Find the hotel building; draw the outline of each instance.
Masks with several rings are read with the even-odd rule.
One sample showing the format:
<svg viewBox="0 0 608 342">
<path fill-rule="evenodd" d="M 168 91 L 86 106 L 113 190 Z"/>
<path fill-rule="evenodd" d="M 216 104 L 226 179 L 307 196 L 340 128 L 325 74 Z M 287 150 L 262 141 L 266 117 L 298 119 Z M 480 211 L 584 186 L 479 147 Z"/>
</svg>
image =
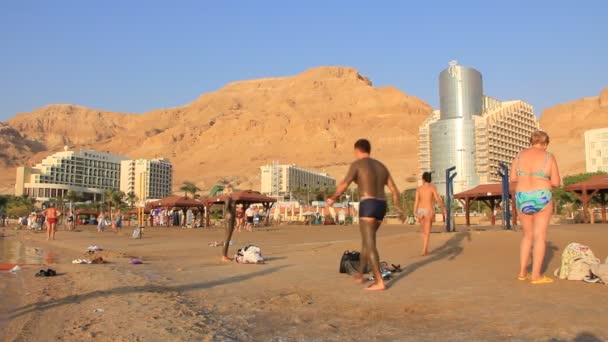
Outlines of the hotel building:
<svg viewBox="0 0 608 342">
<path fill-rule="evenodd" d="M 433 180 L 441 194 L 445 195 L 445 169 L 456 165 L 457 176 L 454 180 L 454 192 L 457 193 L 474 187 L 480 184 L 500 182 L 498 171 L 500 162 L 509 165 L 521 150 L 529 146 L 529 136 L 538 129 L 538 123 L 531 105 L 522 101 L 502 101 L 483 95 L 482 76 L 477 70 L 459 65 L 455 62 L 451 62 L 449 67 L 439 74 L 440 110 L 432 112 L 426 120 L 420 125 L 418 135 L 418 151 L 419 173 L 433 172 Z"/>
<path fill-rule="evenodd" d="M 584 132 L 585 148 L 586 172 L 596 172 L 600 171 L 604 172 L 608 172 L 608 128 L 600 128 L 596 129 L 588 130 Z"/>
<path fill-rule="evenodd" d="M 64 151 L 56 153 L 45 158 L 38 164 L 33 167 L 18 167 L 16 173 L 15 196 L 26 195 L 41 200 L 47 200 L 51 198 L 60 198 L 66 196 L 69 191 L 77 192 L 86 200 L 96 200 L 101 199 L 103 192 L 108 189 L 118 189 L 120 177 L 120 162 L 127 158 L 109 153 L 86 150 L 76 151 L 70 151 L 65 146 Z"/>
<path fill-rule="evenodd" d="M 120 190 L 126 194 L 133 192 L 139 200 L 161 199 L 172 194 L 172 178 L 173 170 L 172 165 L 169 160 L 162 158 L 148 160 L 144 159 L 132 160 L 125 160 L 121 161 L 120 185 Z"/>
<path fill-rule="evenodd" d="M 334 187 L 336 186 L 336 180 L 325 173 L 320 173 L 308 170 L 292 165 L 281 165 L 276 162 L 262 166 L 261 169 L 261 193 L 274 197 L 289 196 L 297 189 L 307 189 Z"/>
</svg>

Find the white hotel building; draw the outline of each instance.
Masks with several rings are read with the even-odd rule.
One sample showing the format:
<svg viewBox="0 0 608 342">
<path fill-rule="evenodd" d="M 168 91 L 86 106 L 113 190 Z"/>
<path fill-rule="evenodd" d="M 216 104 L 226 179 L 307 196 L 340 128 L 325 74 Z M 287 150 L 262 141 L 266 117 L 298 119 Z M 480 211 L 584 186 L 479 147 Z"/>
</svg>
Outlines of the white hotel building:
<svg viewBox="0 0 608 342">
<path fill-rule="evenodd" d="M 120 162 L 127 158 L 121 156 L 108 153 L 88 150 L 70 151 L 65 147 L 64 151 L 56 153 L 45 158 L 40 163 L 33 167 L 21 167 L 17 168 L 15 191 L 16 196 L 26 195 L 41 200 L 64 197 L 70 191 L 74 191 L 80 194 L 86 200 L 99 200 L 106 189 L 118 189 L 120 176 Z"/>
<path fill-rule="evenodd" d="M 278 161 L 271 164 L 261 166 L 261 193 L 275 197 L 288 196 L 297 189 L 308 189 L 334 187 L 336 186 L 336 180 L 325 173 L 320 173 L 304 169 L 296 166 L 297 165 L 278 164 Z"/>
<path fill-rule="evenodd" d="M 597 129 L 588 130 L 584 132 L 585 149 L 586 171 L 589 172 L 596 172 L 600 171 L 604 172 L 608 172 L 608 128 L 599 128 Z"/>
<path fill-rule="evenodd" d="M 139 200 L 161 199 L 172 194 L 172 176 L 173 172 L 172 165 L 168 159 L 159 158 L 148 160 L 144 159 L 132 160 L 125 160 L 121 161 L 121 167 L 120 190 L 126 194 L 133 192 Z"/>
<path fill-rule="evenodd" d="M 38 164 L 33 167 L 18 167 L 16 173 L 15 196 L 26 195 L 41 200 L 46 200 L 65 197 L 69 191 L 77 192 L 85 200 L 97 201 L 102 199 L 104 191 L 124 189 L 121 185 L 121 174 L 129 174 L 131 168 L 121 168 L 121 162 L 131 162 L 144 165 L 146 184 L 150 185 L 146 194 L 154 195 L 171 194 L 172 170 L 171 164 L 166 160 L 143 160 L 131 161 L 126 157 L 108 153 L 89 150 L 70 151 L 65 146 L 64 151 L 53 154 L 45 158 Z"/>
</svg>

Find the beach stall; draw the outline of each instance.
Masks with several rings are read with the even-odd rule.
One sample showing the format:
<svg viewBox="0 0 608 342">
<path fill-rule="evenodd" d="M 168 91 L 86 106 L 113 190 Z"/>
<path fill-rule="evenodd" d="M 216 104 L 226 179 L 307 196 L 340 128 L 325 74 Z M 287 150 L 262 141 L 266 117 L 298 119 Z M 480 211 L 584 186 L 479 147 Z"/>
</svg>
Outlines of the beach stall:
<svg viewBox="0 0 608 342">
<path fill-rule="evenodd" d="M 76 221 L 76 224 L 97 224 L 96 219 L 97 219 L 98 211 L 93 209 L 77 209 L 74 213 Z"/>
<path fill-rule="evenodd" d="M 585 224 L 590 222 L 589 211 L 589 204 L 594 196 L 600 200 L 602 223 L 606 223 L 606 206 L 608 190 L 608 175 L 596 175 L 586 180 L 564 187 L 565 190 L 574 194 L 583 204 L 583 215 Z"/>
<path fill-rule="evenodd" d="M 490 184 L 484 184 L 454 195 L 454 198 L 463 204 L 465 211 L 465 222 L 468 227 L 471 224 L 470 215 L 471 204 L 476 201 L 480 201 L 486 204 L 490 209 L 490 220 L 492 225 L 496 224 L 495 208 L 502 203 L 502 184 L 498 183 L 492 183 Z M 512 206 L 512 220 L 514 226 L 517 221 L 517 213 L 513 199 L 514 190 L 515 188 L 514 184 L 511 184 L 509 189 L 510 193 L 510 203 L 506 204 Z"/>
<path fill-rule="evenodd" d="M 219 204 L 224 204 L 228 198 L 232 199 L 237 205 L 241 204 L 245 210 L 253 204 L 261 204 L 264 208 L 266 213 L 269 213 L 272 204 L 278 200 L 255 191 L 249 190 L 245 190 L 243 191 L 236 191 L 228 194 L 224 194 L 207 198 L 205 201 L 205 208 L 208 213 L 212 205 Z M 210 225 L 210 219 L 209 215 L 206 215 L 206 226 Z M 270 216 L 265 214 L 265 223 L 268 224 Z"/>
<path fill-rule="evenodd" d="M 158 209 L 162 209 L 166 214 L 171 210 L 177 209 L 182 212 L 183 217 L 186 218 L 186 213 L 188 209 L 193 208 L 200 210 L 201 214 L 205 208 L 207 203 L 206 199 L 196 199 L 183 196 L 171 196 L 160 200 L 151 202 L 149 203 L 149 207 L 151 210 Z M 170 226 L 171 221 L 175 226 L 175 219 L 173 220 L 165 219 L 165 226 Z M 180 224 L 181 226 L 181 219 L 179 219 Z M 185 222 L 185 218 L 183 221 Z"/>
</svg>

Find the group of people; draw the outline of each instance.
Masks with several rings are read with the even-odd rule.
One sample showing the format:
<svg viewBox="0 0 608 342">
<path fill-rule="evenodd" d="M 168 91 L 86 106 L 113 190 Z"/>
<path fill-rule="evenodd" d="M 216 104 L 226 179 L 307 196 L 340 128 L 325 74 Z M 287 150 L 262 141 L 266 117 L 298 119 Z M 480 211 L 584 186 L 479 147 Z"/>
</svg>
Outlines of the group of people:
<svg viewBox="0 0 608 342">
<path fill-rule="evenodd" d="M 97 220 L 97 232 L 102 233 L 105 229 L 105 227 L 110 226 L 115 233 L 119 233 L 121 231 L 122 227 L 123 216 L 122 212 L 119 208 L 114 214 L 112 218 L 110 214 L 106 215 L 106 212 L 103 210 L 100 211 Z"/>
<path fill-rule="evenodd" d="M 514 200 L 518 211 L 523 232 L 523 237 L 520 244 L 520 265 L 517 279 L 523 281 L 527 280 L 534 284 L 545 284 L 553 282 L 551 278 L 541 275 L 541 268 L 545 255 L 547 230 L 553 207 L 551 188 L 560 186 L 561 180 L 555 157 L 547 151 L 549 137 L 544 131 L 535 131 L 530 138 L 530 147 L 520 152 L 513 162 L 511 168 L 511 182 L 516 184 Z M 379 253 L 376 244 L 376 236 L 387 210 L 387 204 L 384 190 L 387 186 L 392 194 L 394 206 L 400 211 L 401 220 L 405 220 L 400 203 L 399 192 L 387 167 L 377 160 L 371 158 L 371 143 L 365 139 L 361 139 L 354 143 L 354 155 L 356 160 L 352 163 L 345 178 L 337 187 L 335 194 L 326 201 L 330 207 L 347 189 L 353 181 L 357 184 L 361 196 L 359 214 L 359 222 L 362 241 L 359 272 L 355 274 L 355 281 L 360 284 L 365 282 L 363 275 L 369 266 L 373 274 L 374 283 L 364 289 L 372 291 L 381 291 L 387 289 L 381 273 Z M 426 172 L 422 176 L 422 185 L 416 189 L 414 212 L 422 228 L 422 256 L 427 255 L 431 228 L 436 205 L 442 207 L 444 218 L 448 213 L 432 182 L 431 173 Z M 532 261 L 531 273 L 527 272 L 531 257 Z"/>
<path fill-rule="evenodd" d="M 247 232 L 252 232 L 256 219 L 259 223 L 260 217 L 260 209 L 256 206 L 250 206 L 244 210 L 242 205 L 237 205 L 235 212 L 235 227 L 238 233 L 242 232 L 243 227 Z"/>
</svg>

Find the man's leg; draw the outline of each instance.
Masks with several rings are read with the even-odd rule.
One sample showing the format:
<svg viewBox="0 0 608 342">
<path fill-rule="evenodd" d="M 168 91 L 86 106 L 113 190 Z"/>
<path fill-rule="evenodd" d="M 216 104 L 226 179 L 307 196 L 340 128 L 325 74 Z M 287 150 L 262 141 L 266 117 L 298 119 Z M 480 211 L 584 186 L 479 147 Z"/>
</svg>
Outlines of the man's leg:
<svg viewBox="0 0 608 342">
<path fill-rule="evenodd" d="M 367 266 L 369 262 L 369 251 L 367 239 L 368 239 L 367 229 L 364 225 L 363 220 L 360 220 L 360 229 L 362 245 L 360 255 L 360 263 L 358 273 L 355 274 L 355 283 L 361 284 L 365 282 L 364 275 L 366 272 Z"/>
<path fill-rule="evenodd" d="M 55 233 L 56 227 L 56 223 L 51 223 L 48 225 L 52 228 L 50 229 L 51 239 L 54 240 L 55 240 Z"/>
<path fill-rule="evenodd" d="M 363 243 L 367 252 L 367 262 L 371 269 L 375 279 L 375 283 L 365 289 L 377 291 L 380 290 L 385 290 L 386 288 L 380 269 L 380 263 L 376 243 L 376 234 L 381 222 L 373 218 L 360 218 L 360 225 L 363 239 Z M 362 254 L 362 261 L 364 256 Z"/>
<path fill-rule="evenodd" d="M 51 227 L 49 223 L 47 221 L 46 225 L 47 241 L 51 239 Z"/>
<path fill-rule="evenodd" d="M 227 261 L 232 261 L 232 259 L 228 257 L 228 252 L 230 244 L 231 239 L 235 228 L 235 219 L 232 214 L 231 216 L 229 213 L 227 225 L 226 223 L 225 227 L 225 237 L 223 247 L 222 261 L 226 262 Z"/>
</svg>

